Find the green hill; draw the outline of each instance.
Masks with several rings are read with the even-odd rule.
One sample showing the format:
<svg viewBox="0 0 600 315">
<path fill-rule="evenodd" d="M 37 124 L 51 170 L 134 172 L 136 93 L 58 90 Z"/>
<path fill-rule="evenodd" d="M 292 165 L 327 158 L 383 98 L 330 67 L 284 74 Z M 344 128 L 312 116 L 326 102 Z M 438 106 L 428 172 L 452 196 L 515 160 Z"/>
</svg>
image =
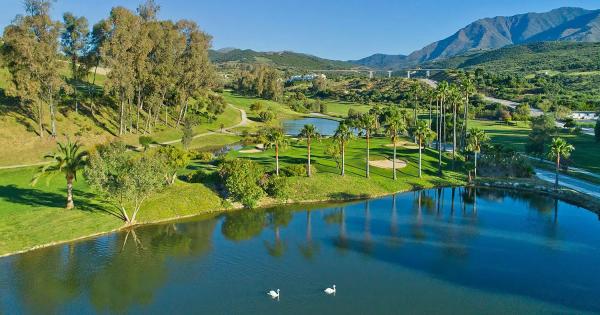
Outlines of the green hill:
<svg viewBox="0 0 600 315">
<path fill-rule="evenodd" d="M 510 46 L 494 50 L 472 52 L 459 56 L 438 61 L 425 63 L 420 66 L 424 67 L 461 68 L 481 68 L 488 71 L 499 72 L 509 72 L 532 73 L 544 71 L 573 72 L 588 72 L 600 70 L 600 43 L 547 42 Z"/>
<path fill-rule="evenodd" d="M 301 70 L 324 70 L 347 69 L 356 68 L 356 65 L 347 62 L 334 60 L 325 59 L 310 55 L 288 51 L 276 52 L 259 52 L 247 49 L 246 50 L 236 49 L 223 49 L 219 50 L 209 50 L 209 56 L 212 62 L 216 64 L 242 63 L 249 64 L 259 63 L 268 64 L 280 68 L 291 68 Z"/>
</svg>

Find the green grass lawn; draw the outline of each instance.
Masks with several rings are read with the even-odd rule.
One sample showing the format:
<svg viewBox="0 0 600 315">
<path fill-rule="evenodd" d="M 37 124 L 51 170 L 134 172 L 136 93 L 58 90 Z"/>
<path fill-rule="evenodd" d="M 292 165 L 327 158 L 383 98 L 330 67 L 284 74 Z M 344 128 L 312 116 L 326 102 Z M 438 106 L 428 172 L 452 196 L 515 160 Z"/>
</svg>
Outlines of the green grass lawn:
<svg viewBox="0 0 600 315">
<path fill-rule="evenodd" d="M 364 113 L 369 111 L 371 107 L 370 105 L 361 104 L 350 102 L 339 101 L 333 100 L 326 100 L 322 102 L 327 105 L 327 114 L 333 116 L 342 118 L 347 116 L 348 110 L 352 108 L 358 112 Z"/>
<path fill-rule="evenodd" d="M 408 162 L 408 166 L 398 170 L 398 180 L 394 181 L 391 169 L 384 169 L 370 166 L 371 174 L 369 179 L 365 178 L 366 158 L 366 141 L 362 139 L 353 140 L 349 145 L 346 152 L 346 177 L 339 176 L 340 171 L 333 160 L 324 154 L 325 148 L 332 140 L 326 139 L 312 144 L 312 164 L 317 168 L 317 174 L 311 178 L 301 177 L 291 177 L 292 192 L 291 199 L 295 201 L 306 200 L 340 199 L 376 196 L 396 192 L 442 185 L 457 185 L 464 184 L 464 176 L 460 173 L 449 171 L 450 161 L 444 159 L 445 177 L 440 179 L 437 175 L 437 154 L 431 150 L 424 150 L 423 159 L 423 178 L 418 178 L 418 150 L 399 147 L 397 158 Z M 280 153 L 280 163 L 282 168 L 292 164 L 306 164 L 306 146 L 304 142 L 296 142 Z M 386 138 L 376 138 L 371 140 L 371 160 L 391 159 L 393 152 L 393 148 L 386 146 L 391 142 Z M 275 169 L 274 150 L 267 150 L 259 153 L 249 153 L 231 152 L 230 157 L 242 157 L 254 160 L 262 164 L 269 170 Z M 460 167 L 460 163 L 456 162 L 457 171 Z"/>
<path fill-rule="evenodd" d="M 525 123 L 520 123 L 515 126 L 507 125 L 501 122 L 476 120 L 469 122 L 469 127 L 475 127 L 483 129 L 490 137 L 492 142 L 501 144 L 515 149 L 519 151 L 524 152 L 530 129 L 529 125 Z M 565 131 L 561 131 L 560 136 L 562 137 L 575 147 L 575 151 L 572 152 L 571 158 L 573 162 L 572 166 L 584 169 L 593 173 L 600 174 L 600 143 L 596 143 L 593 136 L 583 134 L 579 135 L 571 134 Z"/>
<path fill-rule="evenodd" d="M 124 222 L 110 213 L 115 209 L 110 204 L 102 202 L 102 198 L 91 191 L 81 175 L 74 186 L 74 192 L 76 208 L 72 210 L 65 210 L 66 196 L 66 180 L 58 175 L 50 181 L 42 180 L 33 188 L 29 183 L 36 168 L 18 169 L 0 171 L 0 236 L 0 255 L 31 248 L 39 245 L 70 240 L 98 233 L 106 232 L 122 227 Z M 148 200 L 140 212 L 138 222 L 149 222 L 204 213 L 223 209 L 221 198 L 212 190 L 201 184 L 194 184 L 178 181 L 172 186 Z"/>
</svg>

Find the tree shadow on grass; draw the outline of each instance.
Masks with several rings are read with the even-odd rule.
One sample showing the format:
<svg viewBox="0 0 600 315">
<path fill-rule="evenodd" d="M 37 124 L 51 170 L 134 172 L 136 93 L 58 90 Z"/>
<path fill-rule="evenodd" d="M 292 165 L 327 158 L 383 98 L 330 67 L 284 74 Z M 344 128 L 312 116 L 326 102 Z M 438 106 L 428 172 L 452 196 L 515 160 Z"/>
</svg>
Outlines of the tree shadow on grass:
<svg viewBox="0 0 600 315">
<path fill-rule="evenodd" d="M 66 192 L 63 194 L 48 192 L 33 188 L 22 188 L 15 185 L 5 185 L 0 187 L 0 199 L 12 204 L 27 205 L 33 207 L 43 207 L 64 208 L 66 204 Z M 108 214 L 122 219 L 119 213 L 108 209 L 97 204 L 92 203 L 88 201 L 98 197 L 93 194 L 75 189 L 73 192 L 75 201 L 76 210 L 91 212 L 104 212 Z"/>
</svg>

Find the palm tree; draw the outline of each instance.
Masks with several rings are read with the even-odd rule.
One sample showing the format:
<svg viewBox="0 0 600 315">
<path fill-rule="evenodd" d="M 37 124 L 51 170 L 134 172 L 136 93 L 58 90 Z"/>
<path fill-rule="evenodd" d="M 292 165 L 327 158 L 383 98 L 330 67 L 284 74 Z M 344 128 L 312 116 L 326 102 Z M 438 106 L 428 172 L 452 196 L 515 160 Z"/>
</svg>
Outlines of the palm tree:
<svg viewBox="0 0 600 315">
<path fill-rule="evenodd" d="M 370 139 L 372 132 L 376 131 L 377 122 L 376 117 L 371 114 L 364 114 L 359 117 L 358 126 L 365 131 L 364 132 L 366 140 L 367 147 L 366 154 L 366 177 L 369 178 L 370 172 L 369 164 L 370 156 Z"/>
<path fill-rule="evenodd" d="M 555 189 L 558 189 L 559 181 L 559 171 L 560 167 L 561 157 L 568 158 L 573 150 L 574 150 L 574 146 L 570 144 L 560 137 L 555 137 L 557 138 L 553 138 L 551 145 L 550 143 L 550 148 L 549 157 L 556 159 L 556 170 L 555 185 Z"/>
<path fill-rule="evenodd" d="M 422 153 L 423 141 L 427 141 L 435 136 L 435 132 L 432 131 L 425 120 L 419 120 L 416 127 L 415 134 L 418 140 L 419 152 L 419 177 L 423 176 L 422 175 Z"/>
<path fill-rule="evenodd" d="M 416 126 L 417 121 L 418 117 L 418 102 L 423 93 L 423 89 L 421 85 L 417 80 L 413 85 L 410 86 L 409 94 L 414 100 L 413 108 L 414 112 L 414 125 Z"/>
<path fill-rule="evenodd" d="M 320 137 L 320 135 L 317 130 L 315 126 L 311 124 L 307 124 L 306 126 L 305 124 L 299 135 L 299 138 L 305 139 L 307 143 L 308 160 L 307 167 L 307 176 L 310 177 L 311 175 L 311 141 L 314 139 L 318 140 Z"/>
<path fill-rule="evenodd" d="M 77 172 L 86 165 L 88 153 L 85 151 L 81 151 L 81 146 L 78 141 L 72 142 L 67 138 L 67 143 L 57 143 L 58 147 L 58 152 L 44 156 L 47 158 L 52 159 L 52 162 L 41 167 L 32 179 L 31 184 L 35 185 L 40 178 L 45 175 L 49 175 L 49 179 L 57 174 L 64 174 L 67 182 L 67 201 L 66 208 L 70 209 L 74 208 L 73 191 L 73 181 L 77 179 Z"/>
<path fill-rule="evenodd" d="M 345 176 L 345 151 L 346 145 L 350 140 L 354 138 L 354 134 L 352 130 L 349 126 L 347 122 L 343 122 L 338 125 L 338 127 L 333 136 L 334 140 L 340 145 L 342 159 L 342 163 L 341 176 Z"/>
<path fill-rule="evenodd" d="M 406 131 L 406 124 L 405 119 L 398 110 L 391 110 L 385 118 L 385 122 L 386 130 L 391 139 L 393 146 L 393 179 L 395 180 L 397 179 L 396 168 L 396 161 L 397 145 L 399 138 L 400 134 Z"/>
<path fill-rule="evenodd" d="M 270 128 L 267 132 L 266 136 L 264 138 L 265 142 L 263 147 L 268 148 L 274 147 L 275 149 L 276 171 L 276 175 L 279 175 L 279 169 L 280 171 L 279 162 L 279 150 L 285 148 L 289 143 L 289 139 L 285 135 L 283 128 Z"/>
<path fill-rule="evenodd" d="M 443 140 L 445 136 L 444 108 L 444 104 L 449 92 L 449 85 L 447 81 L 443 81 L 438 85 L 436 93 L 438 97 L 438 101 L 439 105 L 437 118 L 438 152 L 438 173 L 442 176 L 442 150 L 444 150 L 443 144 Z"/>
<path fill-rule="evenodd" d="M 457 139 L 456 129 L 457 127 L 457 108 L 459 103 L 461 102 L 462 96 L 457 86 L 451 84 L 449 91 L 449 101 L 451 102 L 453 110 L 453 136 L 452 163 L 453 170 L 456 157 Z"/>
<path fill-rule="evenodd" d="M 480 153 L 482 144 L 488 141 L 489 138 L 482 129 L 472 128 L 471 129 L 468 134 L 468 141 L 467 150 L 468 150 L 474 153 L 474 178 L 478 177 L 477 176 L 477 165 L 478 153 Z"/>
<path fill-rule="evenodd" d="M 466 141 L 468 126 L 469 101 L 470 95 L 476 94 L 476 88 L 471 74 L 467 72 L 460 80 L 461 90 L 465 97 L 464 116 L 464 122 L 462 140 L 463 146 L 466 146 Z"/>
</svg>

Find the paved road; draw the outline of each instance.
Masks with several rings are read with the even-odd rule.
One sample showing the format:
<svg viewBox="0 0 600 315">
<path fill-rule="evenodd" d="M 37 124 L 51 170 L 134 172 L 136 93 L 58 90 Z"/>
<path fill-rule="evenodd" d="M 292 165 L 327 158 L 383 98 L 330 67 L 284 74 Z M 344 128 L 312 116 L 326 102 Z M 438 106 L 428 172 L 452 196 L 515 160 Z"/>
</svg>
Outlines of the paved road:
<svg viewBox="0 0 600 315">
<path fill-rule="evenodd" d="M 592 196 L 600 198 L 600 186 L 590 183 L 589 182 L 561 174 L 559 177 L 559 185 L 570 188 L 574 190 L 582 192 Z M 555 173 L 547 170 L 536 168 L 535 171 L 538 178 L 547 182 L 554 183 L 555 181 Z"/>
</svg>

